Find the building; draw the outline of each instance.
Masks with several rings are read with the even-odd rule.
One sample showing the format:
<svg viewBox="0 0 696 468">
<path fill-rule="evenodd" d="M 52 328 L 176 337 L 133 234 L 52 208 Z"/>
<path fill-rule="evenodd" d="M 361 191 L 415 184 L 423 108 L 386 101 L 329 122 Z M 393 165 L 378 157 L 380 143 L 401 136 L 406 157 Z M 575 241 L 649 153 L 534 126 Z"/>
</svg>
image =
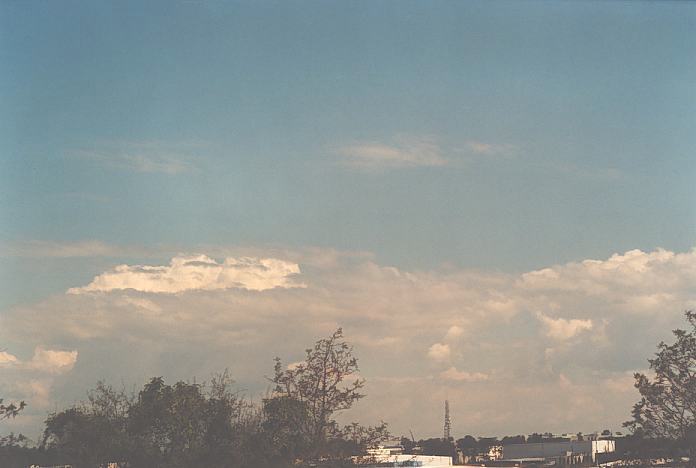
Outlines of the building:
<svg viewBox="0 0 696 468">
<path fill-rule="evenodd" d="M 561 441 L 504 445 L 502 448 L 502 456 L 503 460 L 514 461 L 522 461 L 556 460 L 561 464 L 578 464 L 597 463 L 603 454 L 608 454 L 615 451 L 615 440 L 569 440 L 567 441 Z"/>
<path fill-rule="evenodd" d="M 386 443 L 367 450 L 367 455 L 352 457 L 353 463 L 357 466 L 364 468 L 380 467 L 384 466 L 401 467 L 445 468 L 453 465 L 452 458 L 447 456 L 439 456 L 404 454 L 402 446 L 398 443 Z"/>
</svg>

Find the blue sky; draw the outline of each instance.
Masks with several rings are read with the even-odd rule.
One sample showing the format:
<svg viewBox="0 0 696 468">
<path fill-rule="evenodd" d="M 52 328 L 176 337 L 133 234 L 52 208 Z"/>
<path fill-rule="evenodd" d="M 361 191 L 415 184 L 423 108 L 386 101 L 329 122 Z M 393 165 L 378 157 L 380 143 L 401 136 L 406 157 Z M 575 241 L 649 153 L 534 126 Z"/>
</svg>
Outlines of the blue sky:
<svg viewBox="0 0 696 468">
<path fill-rule="evenodd" d="M 92 280 L 118 263 L 164 265 L 177 253 L 213 253 L 234 250 L 368 252 L 377 264 L 412 271 L 459 269 L 510 275 L 586 259 L 603 259 L 629 250 L 690 252 L 696 231 L 696 50 L 692 44 L 696 25 L 696 5 L 686 2 L 379 1 L 371 2 L 223 2 L 214 0 L 169 2 L 44 1 L 4 2 L 0 7 L 0 224 L 0 313 L 5 315 Z"/>
</svg>

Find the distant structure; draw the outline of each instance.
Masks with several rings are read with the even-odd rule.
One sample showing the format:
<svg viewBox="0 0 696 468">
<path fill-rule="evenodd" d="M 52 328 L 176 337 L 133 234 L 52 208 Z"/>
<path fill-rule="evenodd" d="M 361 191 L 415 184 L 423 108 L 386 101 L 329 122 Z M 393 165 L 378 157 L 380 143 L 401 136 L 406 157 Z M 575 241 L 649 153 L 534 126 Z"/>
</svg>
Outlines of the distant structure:
<svg viewBox="0 0 696 468">
<path fill-rule="evenodd" d="M 453 461 L 451 456 L 442 456 L 407 454 L 403 453 L 403 447 L 398 440 L 392 442 L 384 442 L 374 447 L 367 449 L 367 455 L 352 456 L 352 460 L 355 465 L 361 468 L 400 467 L 447 468 L 453 467 Z"/>
<path fill-rule="evenodd" d="M 449 404 L 448 400 L 445 400 L 445 411 L 444 428 L 444 432 L 443 436 L 444 440 L 449 440 L 451 436 L 451 425 L 449 409 Z"/>
<path fill-rule="evenodd" d="M 614 440 L 606 439 L 597 440 L 573 440 L 533 443 L 502 445 L 502 459 L 506 461 L 513 461 L 523 463 L 547 463 L 552 462 L 556 465 L 582 465 L 604 463 L 611 460 L 616 449 Z"/>
</svg>

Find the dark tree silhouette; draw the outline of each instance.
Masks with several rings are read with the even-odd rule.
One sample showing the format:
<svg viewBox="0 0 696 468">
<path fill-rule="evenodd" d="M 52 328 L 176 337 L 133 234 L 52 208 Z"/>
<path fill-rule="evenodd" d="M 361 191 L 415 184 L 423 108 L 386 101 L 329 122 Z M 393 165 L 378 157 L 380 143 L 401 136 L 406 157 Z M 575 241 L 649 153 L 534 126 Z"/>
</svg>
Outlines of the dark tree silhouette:
<svg viewBox="0 0 696 468">
<path fill-rule="evenodd" d="M 317 341 L 313 348 L 307 349 L 305 361 L 291 368 L 284 369 L 279 358 L 276 358 L 275 373 L 272 381 L 275 385 L 274 396 L 297 400 L 307 410 L 309 419 L 308 424 L 299 427 L 308 431 L 308 435 L 314 447 L 319 448 L 337 427 L 332 417 L 336 412 L 348 409 L 358 400 L 364 396 L 360 391 L 366 381 L 360 378 L 347 382 L 358 370 L 357 360 L 353 355 L 353 348 L 343 340 L 342 329 L 338 328 L 330 337 Z"/>
<path fill-rule="evenodd" d="M 672 331 L 677 340 L 671 345 L 661 342 L 658 346 L 658 351 L 653 359 L 649 359 L 650 368 L 656 376 L 652 379 L 641 373 L 635 373 L 635 386 L 639 391 L 642 399 L 634 405 L 632 413 L 633 419 L 625 423 L 634 433 L 654 438 L 661 438 L 674 440 L 690 448 L 693 455 L 696 444 L 696 314 L 688 310 L 685 315 L 691 329 L 687 331 L 679 329 Z"/>
</svg>

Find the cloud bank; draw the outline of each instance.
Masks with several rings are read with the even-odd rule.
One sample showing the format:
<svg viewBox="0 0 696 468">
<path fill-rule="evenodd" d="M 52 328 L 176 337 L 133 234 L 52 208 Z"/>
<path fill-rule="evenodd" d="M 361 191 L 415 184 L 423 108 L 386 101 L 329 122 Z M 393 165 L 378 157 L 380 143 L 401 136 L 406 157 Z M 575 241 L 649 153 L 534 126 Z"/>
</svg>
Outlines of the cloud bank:
<svg viewBox="0 0 696 468">
<path fill-rule="evenodd" d="M 162 375 L 170 379 L 204 379 L 212 373 L 228 367 L 242 388 L 258 398 L 266 392 L 274 355 L 282 357 L 286 365 L 301 360 L 307 346 L 341 326 L 360 360 L 361 374 L 368 380 L 367 397 L 344 417 L 369 423 L 388 420 L 396 433 L 417 429 L 419 438 L 440 434 L 442 399 L 450 399 L 454 433 L 484 435 L 552 430 L 557 432 L 620 429 L 638 395 L 632 386 L 631 373 L 644 368 L 661 340 L 670 340 L 671 330 L 683 325 L 683 310 L 696 307 L 696 252 L 630 251 L 605 258 L 570 262 L 519 274 L 490 273 L 451 268 L 429 271 L 405 270 L 377 263 L 370 255 L 317 249 L 293 251 L 282 258 L 240 255 L 218 262 L 207 256 L 177 256 L 167 265 L 120 265 L 97 276 L 91 283 L 37 303 L 13 308 L 0 315 L 0 337 L 6 348 L 0 355 L 0 367 L 30 373 L 11 381 L 0 375 L 0 391 L 9 397 L 38 401 L 18 420 L 2 423 L 15 429 L 37 427 L 48 405 L 81 399 L 98 378 L 141 385 L 148 376 Z M 41 343 L 30 360 L 17 357 L 26 343 Z"/>
</svg>

